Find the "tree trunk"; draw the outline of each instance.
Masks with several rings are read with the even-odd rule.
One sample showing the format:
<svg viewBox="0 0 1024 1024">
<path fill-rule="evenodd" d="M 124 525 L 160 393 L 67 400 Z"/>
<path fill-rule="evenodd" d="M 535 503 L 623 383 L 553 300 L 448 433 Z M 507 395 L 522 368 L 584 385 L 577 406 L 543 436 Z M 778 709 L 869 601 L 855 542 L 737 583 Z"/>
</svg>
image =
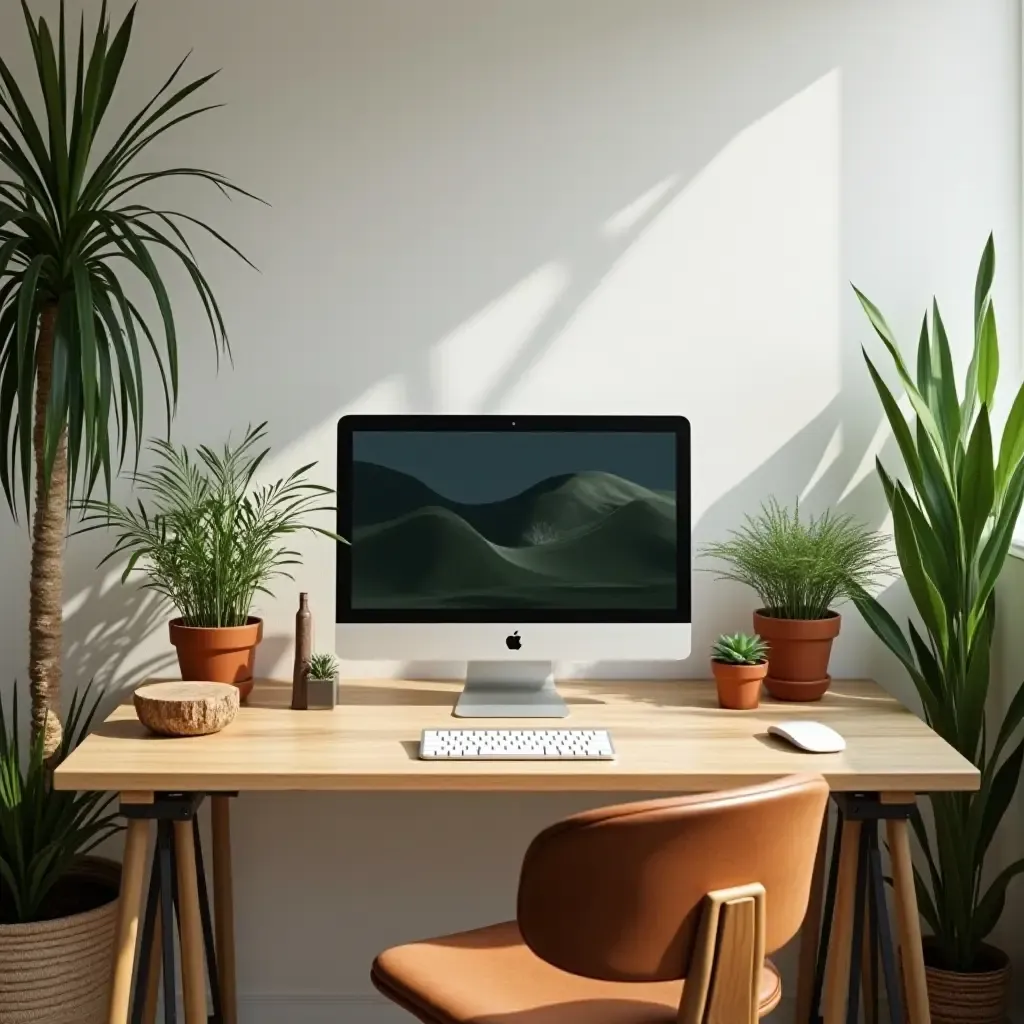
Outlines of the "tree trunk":
<svg viewBox="0 0 1024 1024">
<path fill-rule="evenodd" d="M 30 590 L 30 635 L 29 670 L 32 705 L 32 736 L 44 735 L 44 753 L 48 758 L 61 744 L 60 698 L 62 643 L 62 624 L 63 556 L 66 534 L 68 479 L 66 427 L 62 427 L 48 486 L 44 474 L 46 409 L 50 398 L 57 310 L 55 305 L 47 305 L 40 315 L 36 353 L 37 360 L 33 442 L 35 465 L 35 502 L 33 515 Z"/>
</svg>

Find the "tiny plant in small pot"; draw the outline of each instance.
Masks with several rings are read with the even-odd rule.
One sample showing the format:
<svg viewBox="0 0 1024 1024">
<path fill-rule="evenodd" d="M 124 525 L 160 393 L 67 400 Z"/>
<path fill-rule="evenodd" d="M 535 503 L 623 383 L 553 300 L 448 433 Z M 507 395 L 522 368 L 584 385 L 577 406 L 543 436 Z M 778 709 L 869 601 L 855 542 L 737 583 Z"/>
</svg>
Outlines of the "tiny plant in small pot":
<svg viewBox="0 0 1024 1024">
<path fill-rule="evenodd" d="M 307 708 L 312 709 L 332 709 L 336 703 L 336 692 L 338 680 L 338 660 L 332 653 L 314 653 L 310 659 L 307 674 Z"/>
<path fill-rule="evenodd" d="M 259 447 L 265 438 L 266 423 L 249 429 L 240 444 L 225 443 L 220 451 L 202 445 L 192 454 L 161 439 L 149 443 L 156 462 L 152 469 L 134 473 L 134 489 L 152 500 L 148 507 L 140 496 L 134 506 L 93 499 L 83 504 L 83 531 L 111 527 L 118 535 L 113 549 L 103 561 L 128 555 L 122 583 L 138 568 L 147 578 L 146 586 L 167 597 L 180 614 L 170 622 L 170 641 L 176 648 L 182 679 L 236 684 L 244 701 L 251 690 L 256 647 L 262 638 L 262 620 L 249 614 L 256 593 L 270 594 L 269 585 L 274 578 L 291 578 L 288 567 L 299 563 L 299 553 L 287 545 L 290 537 L 305 530 L 339 541 L 337 534 L 308 522 L 311 515 L 335 509 L 325 501 L 333 491 L 306 478 L 315 463 L 306 464 L 275 483 L 258 486 L 252 480 L 270 449 Z"/>
<path fill-rule="evenodd" d="M 738 633 L 733 635 L 723 634 L 715 642 L 712 648 L 712 669 L 715 679 L 720 707 L 735 710 L 751 710 L 758 707 L 761 684 L 767 673 L 768 646 L 759 636 Z"/>
<path fill-rule="evenodd" d="M 769 645 L 769 665 L 764 684 L 773 697 L 784 700 L 811 701 L 820 699 L 831 684 L 828 667 L 832 644 L 840 629 L 841 619 L 834 606 L 891 574 L 884 539 L 849 516 L 826 510 L 820 517 L 801 518 L 798 503 L 791 511 L 772 498 L 726 541 L 706 546 L 702 554 L 726 564 L 718 573 L 719 578 L 742 582 L 757 592 L 762 606 L 754 614 L 753 628 Z"/>
</svg>

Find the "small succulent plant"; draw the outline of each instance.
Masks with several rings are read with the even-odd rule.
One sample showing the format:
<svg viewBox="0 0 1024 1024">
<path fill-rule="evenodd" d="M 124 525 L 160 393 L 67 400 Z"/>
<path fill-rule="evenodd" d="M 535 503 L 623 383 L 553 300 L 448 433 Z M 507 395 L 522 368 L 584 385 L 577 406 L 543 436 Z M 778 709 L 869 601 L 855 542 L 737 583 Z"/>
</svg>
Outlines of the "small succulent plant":
<svg viewBox="0 0 1024 1024">
<path fill-rule="evenodd" d="M 717 661 L 734 664 L 752 665 L 762 663 L 767 659 L 768 651 L 768 646 L 760 636 L 738 633 L 733 635 L 723 634 L 716 640 L 712 648 L 712 658 Z"/>
<path fill-rule="evenodd" d="M 314 653 L 309 660 L 308 678 L 314 680 L 332 680 L 338 668 L 338 660 L 332 653 Z"/>
</svg>

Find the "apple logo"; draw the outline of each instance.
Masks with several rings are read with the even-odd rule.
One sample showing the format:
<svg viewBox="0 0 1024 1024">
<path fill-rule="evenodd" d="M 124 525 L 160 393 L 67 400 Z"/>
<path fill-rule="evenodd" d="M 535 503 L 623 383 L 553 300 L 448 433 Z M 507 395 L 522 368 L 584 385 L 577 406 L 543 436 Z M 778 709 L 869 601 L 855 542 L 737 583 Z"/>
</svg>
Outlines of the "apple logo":
<svg viewBox="0 0 1024 1024">
<path fill-rule="evenodd" d="M 509 650 L 521 650 L 521 639 L 517 630 L 511 635 L 506 638 L 506 645 Z"/>
</svg>

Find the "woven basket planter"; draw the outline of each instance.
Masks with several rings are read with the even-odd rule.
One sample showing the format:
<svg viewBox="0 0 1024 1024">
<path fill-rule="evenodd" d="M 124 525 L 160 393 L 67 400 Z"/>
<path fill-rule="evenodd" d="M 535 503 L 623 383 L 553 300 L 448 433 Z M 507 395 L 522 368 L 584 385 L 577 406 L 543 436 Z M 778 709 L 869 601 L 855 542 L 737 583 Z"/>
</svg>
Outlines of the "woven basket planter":
<svg viewBox="0 0 1024 1024">
<path fill-rule="evenodd" d="M 932 1024 L 1005 1024 L 1010 982 L 1010 964 L 1005 952 L 990 946 L 983 946 L 990 969 L 968 973 L 963 973 L 939 969 L 928 965 L 928 951 L 926 942 L 926 977 Z"/>
<path fill-rule="evenodd" d="M 118 863 L 89 857 L 75 874 L 110 889 L 111 898 L 98 908 L 82 913 L 37 923 L 19 924 L 0 924 L 0 1024 L 105 1024 L 107 1017 L 120 871 Z"/>
</svg>

